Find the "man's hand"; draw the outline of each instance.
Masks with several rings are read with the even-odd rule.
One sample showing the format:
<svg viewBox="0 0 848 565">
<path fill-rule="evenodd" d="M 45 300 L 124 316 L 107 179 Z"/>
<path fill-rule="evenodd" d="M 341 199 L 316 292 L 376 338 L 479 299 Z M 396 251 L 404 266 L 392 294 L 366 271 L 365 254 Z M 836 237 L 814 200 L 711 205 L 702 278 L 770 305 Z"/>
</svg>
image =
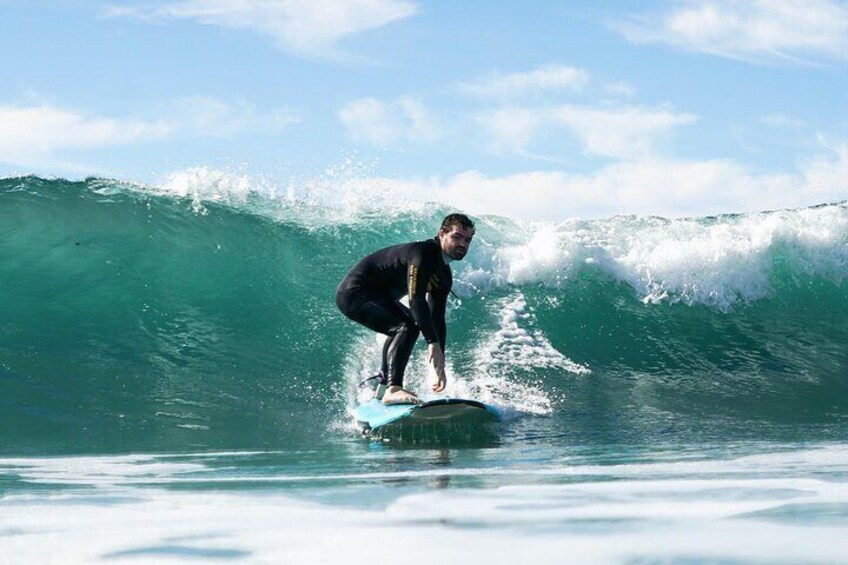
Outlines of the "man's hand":
<svg viewBox="0 0 848 565">
<path fill-rule="evenodd" d="M 447 378 L 445 371 L 445 359 L 440 343 L 431 343 L 429 346 L 429 351 L 430 355 L 429 360 L 432 363 L 437 376 L 437 381 L 433 384 L 432 389 L 435 392 L 441 392 L 445 390 Z"/>
</svg>

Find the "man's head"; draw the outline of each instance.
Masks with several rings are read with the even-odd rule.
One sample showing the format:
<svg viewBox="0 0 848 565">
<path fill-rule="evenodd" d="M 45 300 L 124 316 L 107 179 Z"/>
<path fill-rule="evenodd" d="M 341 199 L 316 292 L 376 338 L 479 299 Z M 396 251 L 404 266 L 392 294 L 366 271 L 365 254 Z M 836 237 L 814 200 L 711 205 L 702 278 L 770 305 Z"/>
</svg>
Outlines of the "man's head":
<svg viewBox="0 0 848 565">
<path fill-rule="evenodd" d="M 476 230 L 473 223 L 465 214 L 454 213 L 445 217 L 437 236 L 442 250 L 447 256 L 455 260 L 460 260 L 464 258 L 467 253 Z"/>
</svg>

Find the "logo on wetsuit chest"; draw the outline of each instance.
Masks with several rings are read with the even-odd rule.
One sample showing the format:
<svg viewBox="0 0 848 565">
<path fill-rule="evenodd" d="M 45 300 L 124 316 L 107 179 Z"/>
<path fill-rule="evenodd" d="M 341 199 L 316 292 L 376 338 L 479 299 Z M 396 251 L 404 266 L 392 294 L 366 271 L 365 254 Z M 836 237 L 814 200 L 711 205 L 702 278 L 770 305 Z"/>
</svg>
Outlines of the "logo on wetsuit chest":
<svg viewBox="0 0 848 565">
<path fill-rule="evenodd" d="M 409 270 L 409 297 L 412 298 L 416 296 L 418 288 L 418 276 L 419 270 L 417 265 L 410 265 Z M 425 292 L 432 292 L 439 287 L 439 283 L 440 281 L 438 275 L 433 274 L 428 280 L 425 286 Z"/>
</svg>

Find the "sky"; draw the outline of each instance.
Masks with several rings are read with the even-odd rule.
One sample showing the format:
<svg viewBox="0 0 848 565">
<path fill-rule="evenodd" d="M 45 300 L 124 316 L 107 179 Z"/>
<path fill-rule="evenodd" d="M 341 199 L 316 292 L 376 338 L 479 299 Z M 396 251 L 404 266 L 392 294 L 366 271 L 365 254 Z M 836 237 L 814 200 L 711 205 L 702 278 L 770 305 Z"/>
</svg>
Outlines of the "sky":
<svg viewBox="0 0 848 565">
<path fill-rule="evenodd" d="M 848 199 L 848 2 L 833 0 L 529 1 L 473 0 L 162 0 L 133 2 L 89 0 L 0 0 L 0 77 L 0 176 L 32 174 L 76 179 L 95 176 L 156 185 L 231 184 L 306 196 L 319 184 L 324 198 L 349 198 L 351 193 L 449 204 L 469 212 L 542 220 L 634 214 L 680 217 L 802 207 Z"/>
</svg>

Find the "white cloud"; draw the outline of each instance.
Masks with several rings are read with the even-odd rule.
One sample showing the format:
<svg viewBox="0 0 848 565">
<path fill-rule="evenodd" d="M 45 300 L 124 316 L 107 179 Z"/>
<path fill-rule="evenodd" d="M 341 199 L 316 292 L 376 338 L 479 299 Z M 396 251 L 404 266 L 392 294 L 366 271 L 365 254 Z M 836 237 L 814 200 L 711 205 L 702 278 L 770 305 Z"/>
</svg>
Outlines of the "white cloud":
<svg viewBox="0 0 848 565">
<path fill-rule="evenodd" d="M 424 106 L 419 101 L 409 98 L 404 98 L 391 102 L 385 102 L 372 98 L 365 98 L 350 102 L 337 113 L 345 127 L 349 136 L 356 141 L 370 143 L 375 145 L 384 146 L 404 141 L 425 143 L 433 141 L 441 135 L 439 128 Z"/>
<path fill-rule="evenodd" d="M 793 208 L 848 199 L 848 142 L 832 148 L 827 156 L 821 156 L 801 168 L 800 172 L 761 174 L 752 173 L 739 164 L 729 160 L 683 161 L 652 159 L 635 162 L 620 162 L 587 174 L 574 174 L 558 171 L 535 171 L 500 177 L 491 177 L 477 171 L 468 171 L 446 179 L 357 179 L 355 190 L 359 195 L 371 188 L 385 200 L 389 195 L 398 200 L 439 202 L 476 214 L 495 214 L 518 219 L 559 220 L 570 217 L 597 218 L 620 214 L 659 215 L 669 217 L 698 216 L 731 212 L 752 212 L 772 209 Z"/>
<path fill-rule="evenodd" d="M 371 177 L 354 174 L 348 178 L 333 176 L 331 183 L 313 194 L 314 187 L 308 187 L 309 201 L 321 201 L 333 207 L 342 203 L 347 210 L 372 207 L 376 203 L 381 208 L 419 208 L 428 203 L 439 203 L 477 215 L 491 214 L 520 219 L 560 221 L 570 217 L 591 219 L 619 215 L 655 215 L 669 217 L 698 216 L 803 207 L 848 200 L 848 141 L 830 142 L 822 139 L 822 154 L 799 164 L 797 171 L 755 172 L 732 160 L 687 161 L 656 158 L 618 162 L 592 172 L 579 174 L 562 171 L 531 171 L 498 177 L 471 170 L 450 177 L 398 178 Z"/>
<path fill-rule="evenodd" d="M 591 174 L 579 175 L 560 172 L 533 172 L 492 179 L 474 171 L 453 178 L 444 189 L 445 198 L 454 198 L 462 208 L 480 213 L 492 213 L 536 219 L 557 219 L 571 216 L 598 217 L 619 214 L 650 214 L 672 216 L 698 215 L 732 210 L 740 211 L 769 205 L 763 196 L 786 193 L 792 185 L 792 178 L 782 175 L 763 177 L 752 176 L 733 163 L 721 161 L 681 162 L 658 160 L 622 162 L 601 169 Z"/>
<path fill-rule="evenodd" d="M 663 43 L 689 50 L 750 61 L 764 61 L 780 59 L 796 60 L 814 57 L 843 59 L 848 57 L 848 5 L 830 0 L 687 0 L 680 6 L 661 14 L 641 16 L 612 26 L 629 40 L 638 43 Z"/>
<path fill-rule="evenodd" d="M 363 141 L 379 145 L 386 145 L 401 137 L 401 127 L 396 115 L 387 104 L 373 98 L 366 98 L 350 102 L 338 112 L 339 117 L 345 126 L 350 137 L 357 141 Z"/>
<path fill-rule="evenodd" d="M 407 97 L 396 102 L 408 124 L 407 133 L 407 138 L 411 141 L 428 143 L 436 140 L 441 136 L 441 132 L 438 126 L 435 119 L 423 105 L 420 101 Z"/>
<path fill-rule="evenodd" d="M 833 202 L 848 199 L 848 140 L 834 143 L 820 137 L 820 143 L 830 151 L 826 154 L 820 155 L 805 162 L 802 167 L 802 171 L 805 181 L 804 192 L 817 202 Z"/>
<path fill-rule="evenodd" d="M 459 86 L 460 91 L 474 96 L 507 98 L 516 97 L 535 92 L 544 92 L 570 90 L 581 90 L 589 81 L 589 75 L 585 70 L 573 67 L 561 65 L 546 65 L 530 71 L 505 74 L 498 72 L 493 73 L 489 78 L 478 82 L 464 83 Z"/>
<path fill-rule="evenodd" d="M 330 55 L 335 44 L 346 37 L 384 26 L 416 14 L 418 10 L 417 5 L 409 0 L 184 0 L 141 8 L 110 7 L 104 14 L 110 17 L 134 17 L 145 20 L 184 19 L 194 20 L 203 24 L 248 30 L 272 37 L 281 47 L 289 50 L 316 55 Z"/>
<path fill-rule="evenodd" d="M 529 108 L 515 107 L 505 107 L 478 116 L 478 122 L 491 136 L 491 149 L 497 153 L 509 152 L 530 157 L 529 148 L 535 138 L 546 121 L 544 112 Z"/>
<path fill-rule="evenodd" d="M 48 105 L 34 106 L 0 106 L 0 161 L 28 164 L 41 157 L 49 157 L 58 151 L 73 149 L 85 149 L 150 141 L 165 138 L 174 130 L 168 122 L 109 118 L 93 116 Z"/>
<path fill-rule="evenodd" d="M 575 132 L 589 153 L 608 157 L 627 158 L 641 157 L 651 153 L 653 144 L 658 136 L 677 126 L 691 124 L 698 119 L 693 114 L 676 113 L 667 108 L 624 107 L 610 110 L 577 106 L 562 106 L 551 111 L 553 119 Z"/>
<path fill-rule="evenodd" d="M 61 168 L 76 169 L 75 164 L 59 162 L 59 156 L 70 151 L 85 150 L 157 141 L 178 137 L 230 137 L 247 133 L 274 133 L 297 121 L 298 117 L 284 108 L 263 112 L 246 103 L 231 104 L 214 98 L 204 97 L 193 97 L 172 102 L 157 119 L 144 119 L 120 117 L 104 117 L 46 104 L 22 106 L 0 105 L 0 162 L 34 166 L 50 162 L 59 163 Z"/>
<path fill-rule="evenodd" d="M 259 111 L 254 105 L 244 102 L 239 102 L 232 104 L 216 98 L 199 96 L 181 99 L 175 103 L 176 113 L 173 120 L 179 130 L 195 135 L 219 137 L 230 137 L 244 132 L 263 133 L 274 133 L 300 121 L 298 116 L 288 109 L 281 108 L 266 112 Z"/>
<path fill-rule="evenodd" d="M 545 130 L 564 128 L 577 137 L 586 152 L 595 155 L 624 159 L 642 158 L 652 153 L 657 139 L 677 126 L 694 123 L 698 118 L 691 114 L 676 112 L 667 107 L 654 108 L 634 106 L 626 106 L 606 108 L 577 105 L 562 105 L 545 108 L 504 108 L 479 116 L 479 122 L 492 134 L 494 150 L 509 150 L 519 154 L 528 154 L 531 143 Z"/>
</svg>

